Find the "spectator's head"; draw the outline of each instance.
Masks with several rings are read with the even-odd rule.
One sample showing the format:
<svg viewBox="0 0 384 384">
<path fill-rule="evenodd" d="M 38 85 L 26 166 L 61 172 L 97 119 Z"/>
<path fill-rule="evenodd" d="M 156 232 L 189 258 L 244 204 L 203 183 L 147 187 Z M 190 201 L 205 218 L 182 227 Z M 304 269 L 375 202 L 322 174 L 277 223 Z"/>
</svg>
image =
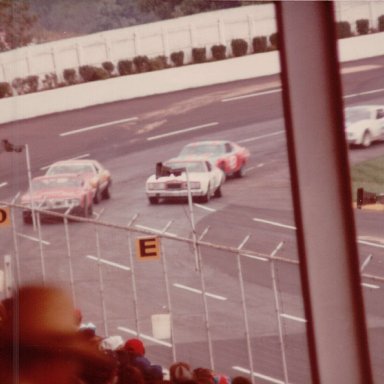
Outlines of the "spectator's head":
<svg viewBox="0 0 384 384">
<path fill-rule="evenodd" d="M 232 378 L 231 383 L 234 384 L 252 384 L 252 381 L 248 378 L 241 376 L 236 376 Z"/>
<path fill-rule="evenodd" d="M 75 321 L 74 310 L 69 296 L 62 290 L 56 287 L 36 286 L 24 286 L 17 291 L 12 299 L 7 312 L 7 316 L 0 330 L 0 365 L 0 383 L 5 384 L 16 382 L 14 368 L 16 363 L 19 367 L 18 374 L 20 378 L 19 383 L 26 382 L 32 384 L 64 384 L 71 383 L 85 364 L 95 364 L 101 366 L 107 366 L 111 363 L 104 355 L 79 332 Z"/>
<path fill-rule="evenodd" d="M 195 368 L 193 371 L 193 375 L 196 381 L 200 384 L 215 384 L 214 376 L 213 372 L 209 369 L 199 367 L 201 368 Z"/>
<path fill-rule="evenodd" d="M 136 338 L 132 338 L 132 339 L 127 340 L 124 345 L 124 349 L 127 351 L 132 353 L 138 356 L 144 356 L 145 352 L 145 348 L 141 340 L 140 340 Z"/>
<path fill-rule="evenodd" d="M 194 380 L 193 373 L 191 369 L 190 365 L 184 362 L 176 362 L 170 366 L 169 372 L 170 378 L 171 383 L 176 384 L 184 384 L 195 381 Z"/>
</svg>

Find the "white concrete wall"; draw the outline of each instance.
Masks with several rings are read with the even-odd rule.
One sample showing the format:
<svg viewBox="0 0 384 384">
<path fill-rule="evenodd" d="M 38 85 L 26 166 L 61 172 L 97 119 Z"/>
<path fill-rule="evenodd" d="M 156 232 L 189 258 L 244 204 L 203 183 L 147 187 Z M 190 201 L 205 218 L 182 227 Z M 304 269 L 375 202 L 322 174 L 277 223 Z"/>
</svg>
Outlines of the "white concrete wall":
<svg viewBox="0 0 384 384">
<path fill-rule="evenodd" d="M 191 49 L 198 47 L 205 47 L 207 51 L 207 58 L 211 57 L 210 48 L 216 44 L 223 44 L 227 46 L 227 54 L 231 54 L 230 43 L 233 38 L 242 38 L 249 42 L 249 53 L 251 49 L 253 36 L 269 36 L 276 31 L 274 8 L 272 4 L 262 4 L 210 12 L 114 30 L 79 37 L 60 40 L 54 42 L 25 47 L 16 50 L 0 53 L 0 80 L 9 82 L 18 77 L 26 77 L 30 75 L 37 75 L 41 77 L 47 73 L 55 73 L 61 80 L 64 69 L 72 68 L 77 70 L 81 65 L 92 65 L 99 66 L 106 61 L 110 61 L 117 66 L 118 61 L 124 59 L 131 59 L 139 55 L 145 55 L 151 58 L 161 55 L 169 57 L 172 52 L 184 51 L 185 57 L 185 64 L 191 62 Z"/>
<path fill-rule="evenodd" d="M 256 54 L 214 62 L 185 66 L 157 71 L 119 77 L 111 79 L 75 85 L 42 92 L 0 99 L 0 123 L 14 121 L 53 113 L 82 108 L 89 106 L 128 99 L 215 84 L 276 74 L 280 72 L 279 57 L 277 51 L 260 54 Z M 384 33 L 369 35 L 339 40 L 340 61 L 344 62 L 364 58 L 384 55 Z"/>
</svg>

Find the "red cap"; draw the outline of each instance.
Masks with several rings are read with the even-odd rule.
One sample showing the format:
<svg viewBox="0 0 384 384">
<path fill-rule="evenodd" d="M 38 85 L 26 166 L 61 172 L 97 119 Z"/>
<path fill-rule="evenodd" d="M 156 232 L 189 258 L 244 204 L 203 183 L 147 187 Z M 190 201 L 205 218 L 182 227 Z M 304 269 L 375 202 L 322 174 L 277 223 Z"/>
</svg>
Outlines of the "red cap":
<svg viewBox="0 0 384 384">
<path fill-rule="evenodd" d="M 130 339 L 125 342 L 124 347 L 125 350 L 131 351 L 138 355 L 143 356 L 145 353 L 145 349 L 143 344 L 141 340 L 133 338 L 134 339 Z"/>
</svg>

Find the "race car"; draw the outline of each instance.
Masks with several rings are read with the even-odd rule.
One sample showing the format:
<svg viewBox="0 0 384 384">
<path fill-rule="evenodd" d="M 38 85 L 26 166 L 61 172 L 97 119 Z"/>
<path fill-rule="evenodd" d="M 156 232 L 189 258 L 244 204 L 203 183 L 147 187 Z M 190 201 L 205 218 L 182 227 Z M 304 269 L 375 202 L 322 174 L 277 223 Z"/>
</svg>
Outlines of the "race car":
<svg viewBox="0 0 384 384">
<path fill-rule="evenodd" d="M 164 163 L 163 167 L 164 171 L 157 172 L 149 177 L 146 182 L 146 193 L 151 205 L 159 203 L 160 199 L 179 198 L 187 199 L 189 192 L 193 200 L 206 203 L 213 197 L 222 197 L 222 186 L 225 180 L 225 176 L 222 170 L 217 167 L 208 160 L 198 158 L 186 160 L 175 158 Z M 188 190 L 188 185 L 187 181 L 189 181 L 189 191 Z"/>
<path fill-rule="evenodd" d="M 347 143 L 351 145 L 357 145 L 367 148 L 375 141 L 384 139 L 384 105 L 360 105 L 358 106 L 353 106 L 345 108 L 345 124 L 346 122 L 345 130 Z"/>
<path fill-rule="evenodd" d="M 249 158 L 250 154 L 249 150 L 233 142 L 224 140 L 216 140 L 214 141 L 203 141 L 195 142 L 185 145 L 181 150 L 178 156 L 180 158 L 186 158 L 190 156 L 199 156 L 204 155 L 218 167 L 223 170 L 226 176 L 243 177 L 245 166 Z"/>
<path fill-rule="evenodd" d="M 112 183 L 112 179 L 110 171 L 109 171 L 96 160 L 88 159 L 77 159 L 75 160 L 65 160 L 53 163 L 46 172 L 46 175 L 68 174 L 69 173 L 79 174 L 86 178 L 92 188 L 93 194 L 93 200 L 96 205 L 103 199 L 110 199 L 110 190 Z"/>
<path fill-rule="evenodd" d="M 41 217 L 49 217 L 48 212 L 64 213 L 86 217 L 91 216 L 93 211 L 93 194 L 92 189 L 87 181 L 81 175 L 71 174 L 60 174 L 60 175 L 33 177 L 29 191 L 21 197 L 21 203 L 24 207 L 22 214 L 24 223 L 32 223 L 32 209 L 36 209 L 44 211 Z M 47 214 L 43 214 L 46 210 Z"/>
</svg>

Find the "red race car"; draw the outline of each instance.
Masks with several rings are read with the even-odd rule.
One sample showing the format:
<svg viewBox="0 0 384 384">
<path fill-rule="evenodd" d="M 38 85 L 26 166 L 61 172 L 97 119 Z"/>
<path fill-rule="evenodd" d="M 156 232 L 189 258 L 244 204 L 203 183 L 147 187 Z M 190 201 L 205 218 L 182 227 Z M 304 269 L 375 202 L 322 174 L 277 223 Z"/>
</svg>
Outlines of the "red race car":
<svg viewBox="0 0 384 384">
<path fill-rule="evenodd" d="M 35 177 L 32 181 L 31 189 L 21 197 L 21 204 L 25 207 L 23 210 L 23 221 L 26 223 L 32 223 L 32 207 L 48 213 L 41 216 L 49 217 L 48 212 L 68 213 L 68 214 L 88 217 L 92 215 L 93 207 L 93 196 L 92 189 L 88 181 L 79 175 L 71 174 L 63 174 L 59 175 Z"/>
<path fill-rule="evenodd" d="M 184 158 L 192 156 L 205 156 L 217 166 L 222 169 L 226 176 L 231 176 L 240 177 L 244 176 L 244 169 L 250 155 L 249 150 L 233 142 L 224 140 L 215 140 L 211 141 L 201 141 L 188 144 L 183 147 L 178 156 L 180 158 Z"/>
</svg>

